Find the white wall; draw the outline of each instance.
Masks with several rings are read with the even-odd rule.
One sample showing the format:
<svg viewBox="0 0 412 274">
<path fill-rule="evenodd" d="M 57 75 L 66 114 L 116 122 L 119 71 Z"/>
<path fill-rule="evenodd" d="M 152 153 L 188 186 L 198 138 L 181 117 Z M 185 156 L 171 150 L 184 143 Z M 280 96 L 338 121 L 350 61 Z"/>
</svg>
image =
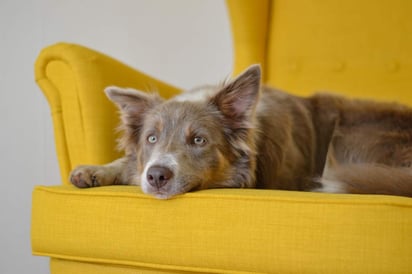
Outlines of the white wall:
<svg viewBox="0 0 412 274">
<path fill-rule="evenodd" d="M 48 185 L 60 183 L 50 116 L 47 103 L 34 81 L 33 64 L 41 48 L 59 41 L 79 43 L 106 53 L 159 78 L 181 87 L 186 88 L 201 84 L 218 82 L 230 74 L 232 66 L 232 54 L 229 24 L 223 0 L 43 0 L 0 0 L 0 133 L 0 177 L 2 181 L 2 193 L 0 199 L 0 273 L 49 273 L 47 259 L 31 256 L 30 230 L 31 191 L 36 184 Z"/>
</svg>

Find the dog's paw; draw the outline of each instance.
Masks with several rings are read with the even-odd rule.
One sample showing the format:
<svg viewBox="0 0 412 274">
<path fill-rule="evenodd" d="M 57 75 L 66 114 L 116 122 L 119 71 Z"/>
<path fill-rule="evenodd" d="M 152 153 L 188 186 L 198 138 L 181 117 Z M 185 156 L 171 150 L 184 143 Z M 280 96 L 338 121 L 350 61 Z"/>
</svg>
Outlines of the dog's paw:
<svg viewBox="0 0 412 274">
<path fill-rule="evenodd" d="M 114 174 L 112 169 L 108 167 L 104 166 L 92 165 L 82 165 L 77 167 L 70 173 L 70 182 L 74 185 L 80 188 L 84 188 L 100 186 L 111 185 L 116 184 L 116 174 Z"/>
</svg>

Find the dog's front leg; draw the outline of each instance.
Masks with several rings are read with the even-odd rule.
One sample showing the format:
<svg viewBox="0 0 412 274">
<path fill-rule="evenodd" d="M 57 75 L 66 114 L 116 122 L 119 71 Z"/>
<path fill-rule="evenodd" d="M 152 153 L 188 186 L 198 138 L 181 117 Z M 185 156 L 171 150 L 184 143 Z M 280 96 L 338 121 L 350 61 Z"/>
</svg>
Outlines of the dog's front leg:
<svg viewBox="0 0 412 274">
<path fill-rule="evenodd" d="M 112 185 L 129 184 L 127 181 L 127 156 L 116 160 L 108 164 L 104 165 L 81 165 L 76 167 L 71 173 L 69 178 L 71 183 L 76 186 L 80 188 L 84 188 L 91 187 Z"/>
</svg>

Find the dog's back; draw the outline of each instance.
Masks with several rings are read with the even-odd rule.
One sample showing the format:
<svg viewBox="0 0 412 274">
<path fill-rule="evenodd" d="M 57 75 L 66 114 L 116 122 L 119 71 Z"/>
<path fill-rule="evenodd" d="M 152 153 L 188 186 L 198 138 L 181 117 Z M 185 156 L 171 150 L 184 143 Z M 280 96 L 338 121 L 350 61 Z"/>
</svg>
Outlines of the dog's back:
<svg viewBox="0 0 412 274">
<path fill-rule="evenodd" d="M 259 128 L 257 181 L 258 187 L 269 188 L 347 193 L 368 193 L 412 196 L 412 109 L 401 105 L 348 99 L 328 94 L 318 94 L 308 98 L 300 98 L 271 89 L 264 89 L 257 111 L 257 119 Z"/>
</svg>

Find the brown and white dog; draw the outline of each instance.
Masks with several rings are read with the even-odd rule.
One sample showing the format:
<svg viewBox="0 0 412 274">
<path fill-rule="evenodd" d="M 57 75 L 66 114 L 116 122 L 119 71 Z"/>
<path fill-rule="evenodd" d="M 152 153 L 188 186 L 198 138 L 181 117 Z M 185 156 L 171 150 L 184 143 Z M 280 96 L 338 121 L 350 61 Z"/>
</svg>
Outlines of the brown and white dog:
<svg viewBox="0 0 412 274">
<path fill-rule="evenodd" d="M 258 64 L 250 67 L 238 77 L 219 86 L 202 88 L 184 93 L 169 100 L 164 100 L 157 95 L 115 87 L 106 88 L 106 94 L 120 109 L 124 134 L 119 143 L 126 156 L 104 166 L 80 166 L 71 172 L 70 181 L 78 187 L 87 187 L 120 184 L 141 185 L 144 192 L 163 200 L 189 191 L 212 188 L 256 188 L 344 193 L 361 193 L 412 196 L 412 109 L 402 105 L 347 99 L 329 94 L 319 94 L 305 98 L 293 96 L 280 91 L 260 86 L 261 73 Z"/>
</svg>

